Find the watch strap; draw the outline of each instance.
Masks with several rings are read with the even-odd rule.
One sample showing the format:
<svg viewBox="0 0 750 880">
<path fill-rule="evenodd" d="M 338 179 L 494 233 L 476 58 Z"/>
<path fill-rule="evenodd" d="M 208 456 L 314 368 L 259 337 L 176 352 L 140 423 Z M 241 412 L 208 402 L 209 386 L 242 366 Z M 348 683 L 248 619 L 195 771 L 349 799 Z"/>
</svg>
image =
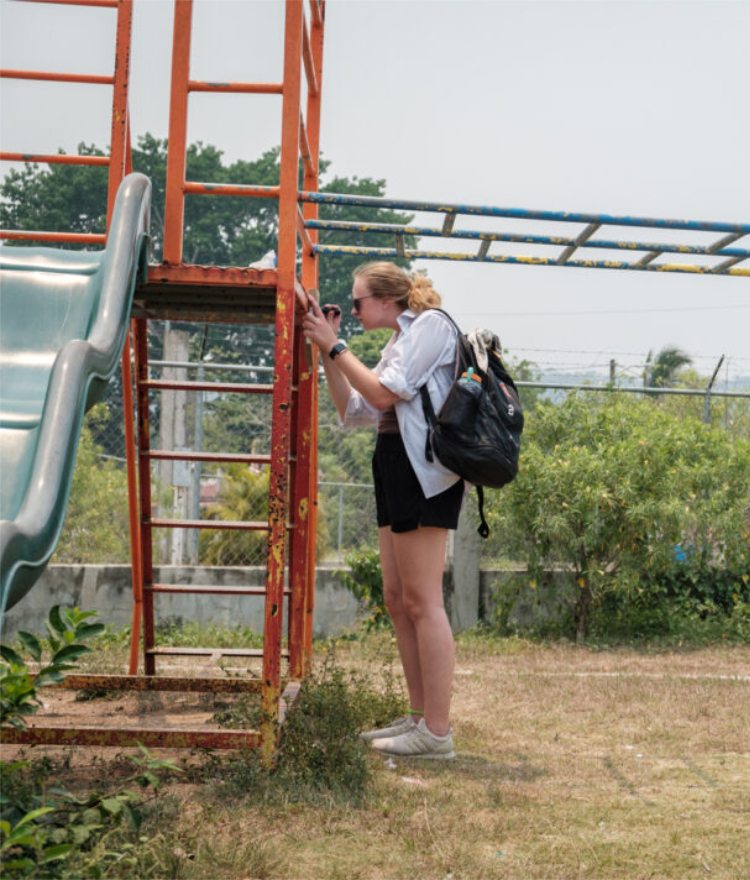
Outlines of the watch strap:
<svg viewBox="0 0 750 880">
<path fill-rule="evenodd" d="M 331 349 L 329 353 L 330 360 L 334 360 L 338 355 L 347 350 L 347 345 L 343 342 L 337 342 Z"/>
</svg>

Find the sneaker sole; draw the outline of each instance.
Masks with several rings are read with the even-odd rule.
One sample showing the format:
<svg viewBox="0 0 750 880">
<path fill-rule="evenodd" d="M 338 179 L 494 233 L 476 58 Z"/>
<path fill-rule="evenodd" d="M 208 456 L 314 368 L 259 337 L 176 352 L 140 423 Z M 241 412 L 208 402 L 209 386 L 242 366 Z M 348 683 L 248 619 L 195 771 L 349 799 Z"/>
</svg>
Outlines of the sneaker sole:
<svg viewBox="0 0 750 880">
<path fill-rule="evenodd" d="M 403 754 L 388 752 L 377 749 L 372 750 L 378 754 L 388 758 L 405 759 L 409 760 L 413 759 L 418 760 L 456 760 L 456 753 L 453 751 L 446 753 L 425 753 Z"/>
<path fill-rule="evenodd" d="M 387 733 L 385 736 L 380 731 L 374 732 L 364 732 L 359 734 L 359 738 L 367 742 L 371 742 L 380 739 L 391 738 L 408 732 L 409 728 L 404 729 L 396 728 L 389 728 L 388 731 L 396 731 Z"/>
<path fill-rule="evenodd" d="M 391 755 L 388 757 L 397 757 L 409 759 L 424 760 L 442 760 L 451 761 L 456 759 L 456 755 L 454 751 L 449 753 L 441 754 L 425 754 L 403 755 Z"/>
</svg>

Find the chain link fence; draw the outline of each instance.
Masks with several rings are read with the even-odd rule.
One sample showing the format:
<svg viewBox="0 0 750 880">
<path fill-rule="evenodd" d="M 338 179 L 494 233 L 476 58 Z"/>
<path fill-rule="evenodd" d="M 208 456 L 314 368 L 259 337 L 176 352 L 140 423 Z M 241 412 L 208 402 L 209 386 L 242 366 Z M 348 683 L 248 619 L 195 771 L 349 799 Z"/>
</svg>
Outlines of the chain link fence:
<svg viewBox="0 0 750 880">
<path fill-rule="evenodd" d="M 121 379 L 117 375 L 109 385 L 102 402 L 87 414 L 66 524 L 54 561 L 100 564 L 129 562 L 127 478 Z M 320 562 L 343 561 L 350 552 L 378 546 L 370 462 L 376 435 L 371 431 L 343 432 L 325 390 L 321 390 L 319 420 L 319 482 L 317 556 Z M 220 391 L 159 390 L 151 392 L 149 417 L 151 449 L 271 455 L 272 395 Z M 262 464 L 154 461 L 150 470 L 153 519 L 264 522 L 268 517 L 269 465 Z M 266 565 L 266 530 L 156 528 L 153 532 L 154 565 L 200 565 L 249 566 Z M 170 329 L 160 338 L 150 338 L 150 379 L 270 385 L 274 378 L 271 364 L 215 363 L 212 359 L 194 360 L 196 342 L 186 330 Z M 268 362 L 268 348 L 255 347 L 255 359 Z M 98 510 L 90 505 L 96 497 Z"/>
<path fill-rule="evenodd" d="M 104 399 L 86 417 L 66 523 L 54 561 L 92 564 L 127 563 L 130 557 L 121 380 L 118 374 L 108 386 Z M 376 437 L 373 430 L 343 431 L 325 388 L 321 388 L 319 407 L 317 561 L 340 562 L 353 552 L 377 547 L 377 532 L 370 460 Z M 163 391 L 150 393 L 151 449 L 270 455 L 272 395 L 208 391 Z M 175 520 L 267 521 L 269 466 L 234 463 L 156 461 L 150 469 L 153 517 Z M 236 328 L 219 330 L 211 326 L 224 347 L 202 335 L 175 327 L 149 338 L 151 378 L 229 383 L 271 384 L 273 344 L 267 327 L 248 340 Z M 154 564 L 199 565 L 244 566 L 266 565 L 266 531 L 167 528 L 154 530 Z M 713 412 L 716 424 L 745 436 L 750 428 L 750 400 L 732 400 L 732 414 Z M 659 405 L 701 418 L 705 406 L 702 399 L 663 399 Z M 502 536 L 494 536 L 482 546 L 486 559 L 502 555 Z M 531 406 L 540 390 L 522 389 L 525 406 Z M 472 512 L 476 504 L 473 495 L 466 501 Z"/>
</svg>

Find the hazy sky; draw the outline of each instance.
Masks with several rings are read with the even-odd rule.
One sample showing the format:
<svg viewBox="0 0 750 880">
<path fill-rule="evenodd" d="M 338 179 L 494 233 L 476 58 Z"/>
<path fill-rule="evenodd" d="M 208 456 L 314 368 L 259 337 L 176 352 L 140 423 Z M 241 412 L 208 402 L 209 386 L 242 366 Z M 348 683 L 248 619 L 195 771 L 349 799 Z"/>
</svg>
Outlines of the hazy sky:
<svg viewBox="0 0 750 880">
<path fill-rule="evenodd" d="M 750 222 L 750 2 L 543 1 L 328 0 L 321 142 L 332 173 L 385 178 L 389 197 L 522 208 L 698 220 Z M 675 343 L 690 352 L 701 372 L 710 372 L 723 352 L 729 361 L 721 376 L 750 375 L 750 278 L 720 277 L 424 261 L 449 310 L 465 326 L 486 325 L 498 330 L 507 348 L 546 367 L 604 367 L 613 356 L 627 376 L 637 374 L 648 350 Z M 2 67 L 95 73 L 111 73 L 114 38 L 114 11 L 1 1 Z M 191 75 L 196 79 L 280 81 L 284 4 L 278 0 L 199 0 L 196 4 Z M 75 149 L 78 142 L 109 143 L 110 88 L 2 80 L 2 148 L 39 152 Z M 135 0 L 131 109 L 134 134 L 167 135 L 172 0 Z M 191 95 L 188 139 L 216 144 L 229 159 L 252 158 L 279 142 L 281 100 L 272 96 Z M 572 234 L 583 227 L 543 226 L 463 218 L 456 228 Z M 711 242 L 713 235 L 657 237 L 655 233 L 636 232 L 642 240 Z M 491 252 L 535 253 L 534 249 L 493 244 Z M 416 221 L 435 226 L 435 215 L 420 215 Z M 750 247 L 750 235 L 734 245 Z"/>
</svg>

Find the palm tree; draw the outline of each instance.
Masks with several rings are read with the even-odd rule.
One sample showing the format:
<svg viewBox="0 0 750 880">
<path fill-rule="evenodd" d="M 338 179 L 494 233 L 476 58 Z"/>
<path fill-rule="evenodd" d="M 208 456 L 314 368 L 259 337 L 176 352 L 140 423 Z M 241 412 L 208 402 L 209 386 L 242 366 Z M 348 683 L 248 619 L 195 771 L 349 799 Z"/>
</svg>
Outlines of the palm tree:
<svg viewBox="0 0 750 880">
<path fill-rule="evenodd" d="M 685 352 L 674 346 L 665 346 L 653 359 L 653 350 L 649 351 L 644 372 L 644 387 L 670 387 L 675 383 L 679 370 L 686 366 L 692 364 L 692 358 Z"/>
<path fill-rule="evenodd" d="M 243 464 L 231 463 L 224 468 L 220 501 L 204 518 L 228 521 L 265 521 L 268 517 L 269 472 L 267 468 L 258 472 Z M 200 562 L 205 565 L 242 566 L 257 565 L 265 563 L 267 530 L 206 530 L 201 532 L 199 540 Z"/>
</svg>

